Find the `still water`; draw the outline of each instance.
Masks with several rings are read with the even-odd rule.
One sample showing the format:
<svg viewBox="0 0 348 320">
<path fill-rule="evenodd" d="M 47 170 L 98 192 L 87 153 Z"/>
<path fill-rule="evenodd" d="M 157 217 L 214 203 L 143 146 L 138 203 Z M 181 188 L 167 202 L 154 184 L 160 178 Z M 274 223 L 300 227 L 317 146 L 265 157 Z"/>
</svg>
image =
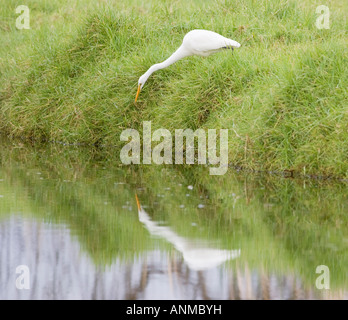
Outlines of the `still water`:
<svg viewBox="0 0 348 320">
<path fill-rule="evenodd" d="M 342 182 L 287 179 L 282 177 L 238 172 L 231 170 L 223 176 L 209 176 L 207 168 L 191 168 L 153 166 L 131 167 L 117 165 L 117 150 L 95 151 L 85 147 L 50 145 L 45 147 L 31 146 L 17 142 L 2 141 L 0 164 L 0 299 L 348 299 L 348 214 L 347 183 Z M 316 269 L 323 264 L 324 269 Z M 329 284 L 329 289 L 321 288 Z"/>
</svg>

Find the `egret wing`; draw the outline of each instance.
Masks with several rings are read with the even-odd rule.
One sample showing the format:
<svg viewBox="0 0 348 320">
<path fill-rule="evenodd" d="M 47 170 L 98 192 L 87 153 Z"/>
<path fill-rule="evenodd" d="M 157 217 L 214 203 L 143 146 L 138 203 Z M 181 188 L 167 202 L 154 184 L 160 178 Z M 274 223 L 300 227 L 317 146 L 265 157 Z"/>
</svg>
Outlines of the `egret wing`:
<svg viewBox="0 0 348 320">
<path fill-rule="evenodd" d="M 237 47 L 239 44 L 232 40 L 224 37 L 214 32 L 206 30 L 194 30 L 185 35 L 183 43 L 193 51 L 202 52 L 206 52 L 219 50 L 223 48 L 228 48 L 233 46 Z"/>
</svg>

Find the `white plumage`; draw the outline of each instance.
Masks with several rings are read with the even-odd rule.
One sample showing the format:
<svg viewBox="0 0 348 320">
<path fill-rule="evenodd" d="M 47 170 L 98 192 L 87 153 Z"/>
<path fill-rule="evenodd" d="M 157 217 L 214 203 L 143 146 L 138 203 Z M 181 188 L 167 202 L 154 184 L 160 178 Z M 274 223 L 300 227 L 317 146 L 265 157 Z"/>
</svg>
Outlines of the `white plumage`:
<svg viewBox="0 0 348 320">
<path fill-rule="evenodd" d="M 212 31 L 204 30 L 193 30 L 188 33 L 184 37 L 182 45 L 179 49 L 182 47 L 190 54 L 187 55 L 193 55 L 208 56 L 223 49 L 231 48 L 239 48 L 240 44 L 234 40 L 224 37 L 221 35 Z"/>
<path fill-rule="evenodd" d="M 193 55 L 208 56 L 216 52 L 220 51 L 224 49 L 230 49 L 239 48 L 240 44 L 236 41 L 232 40 L 212 31 L 196 29 L 191 31 L 186 34 L 180 47 L 166 60 L 160 63 L 152 65 L 139 79 L 138 84 L 138 90 L 136 95 L 135 102 L 136 102 L 140 92 L 145 83 L 152 73 L 160 69 L 162 69 L 185 57 Z"/>
</svg>

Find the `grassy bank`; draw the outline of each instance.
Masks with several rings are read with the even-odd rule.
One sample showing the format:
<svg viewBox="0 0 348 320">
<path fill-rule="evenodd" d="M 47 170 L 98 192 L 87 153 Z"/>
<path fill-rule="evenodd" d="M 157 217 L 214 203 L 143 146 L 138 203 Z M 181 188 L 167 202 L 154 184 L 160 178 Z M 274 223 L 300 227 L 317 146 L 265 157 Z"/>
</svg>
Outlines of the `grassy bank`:
<svg viewBox="0 0 348 320">
<path fill-rule="evenodd" d="M 348 176 L 348 124 L 347 91 L 348 87 L 346 1 L 340 0 L 331 1 L 326 4 L 330 10 L 330 29 L 316 29 L 315 22 L 318 16 L 314 10 L 322 2 L 302 1 L 165 1 L 107 1 L 67 1 L 25 1 L 31 11 L 31 30 L 16 30 L 16 1 L 8 1 L 1 8 L 0 34 L 2 43 L 0 51 L 0 130 L 7 135 L 58 141 L 122 145 L 119 138 L 121 131 L 127 128 L 141 129 L 143 120 L 151 120 L 154 128 L 165 128 L 172 131 L 178 128 L 230 128 L 229 147 L 229 159 L 231 163 L 250 169 L 273 170 L 292 170 L 311 174 Z M 136 105 L 134 101 L 138 79 L 151 65 L 167 58 L 180 44 L 185 33 L 194 28 L 210 29 L 240 42 L 243 46 L 233 53 L 222 52 L 208 58 L 190 57 L 154 74 L 146 84 Z"/>
</svg>

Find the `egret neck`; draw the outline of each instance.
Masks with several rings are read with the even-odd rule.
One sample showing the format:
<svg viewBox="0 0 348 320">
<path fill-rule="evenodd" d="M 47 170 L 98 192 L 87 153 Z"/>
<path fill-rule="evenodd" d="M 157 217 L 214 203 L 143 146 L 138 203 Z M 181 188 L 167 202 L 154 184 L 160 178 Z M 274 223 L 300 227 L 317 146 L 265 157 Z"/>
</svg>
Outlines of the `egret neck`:
<svg viewBox="0 0 348 320">
<path fill-rule="evenodd" d="M 152 73 L 156 71 L 167 67 L 179 60 L 183 58 L 192 55 L 194 55 L 188 51 L 182 44 L 169 58 L 162 62 L 153 65 L 139 78 L 137 94 L 136 93 L 135 103 L 137 100 L 143 85 L 151 75 Z"/>
</svg>

